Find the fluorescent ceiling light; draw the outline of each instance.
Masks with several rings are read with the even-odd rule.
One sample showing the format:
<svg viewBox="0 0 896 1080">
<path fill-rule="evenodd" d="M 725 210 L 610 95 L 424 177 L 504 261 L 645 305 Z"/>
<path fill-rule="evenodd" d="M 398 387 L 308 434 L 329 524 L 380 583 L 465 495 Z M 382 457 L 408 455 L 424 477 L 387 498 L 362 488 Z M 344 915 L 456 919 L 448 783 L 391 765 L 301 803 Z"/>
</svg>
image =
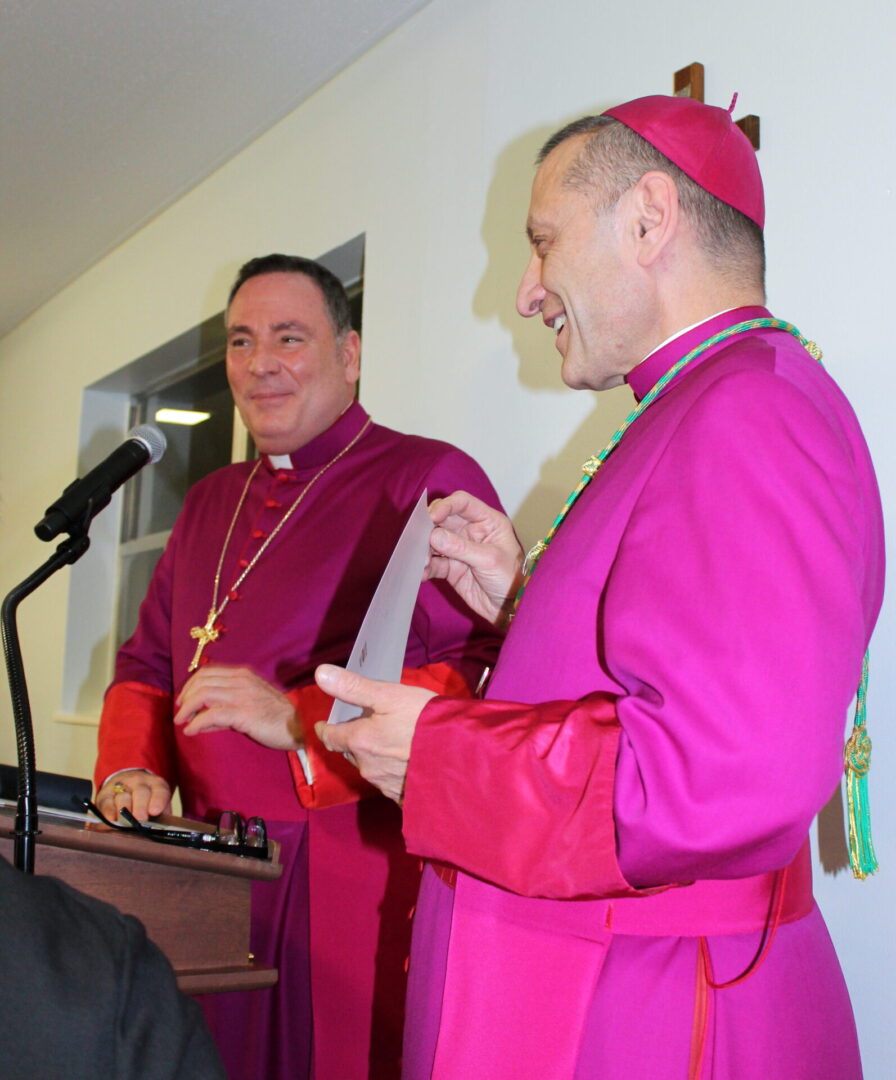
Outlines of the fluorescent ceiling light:
<svg viewBox="0 0 896 1080">
<path fill-rule="evenodd" d="M 155 420 L 162 423 L 177 424 L 192 426 L 200 423 L 210 418 L 211 414 L 207 412 L 203 412 L 169 408 L 163 408 L 156 411 L 155 416 Z"/>
</svg>

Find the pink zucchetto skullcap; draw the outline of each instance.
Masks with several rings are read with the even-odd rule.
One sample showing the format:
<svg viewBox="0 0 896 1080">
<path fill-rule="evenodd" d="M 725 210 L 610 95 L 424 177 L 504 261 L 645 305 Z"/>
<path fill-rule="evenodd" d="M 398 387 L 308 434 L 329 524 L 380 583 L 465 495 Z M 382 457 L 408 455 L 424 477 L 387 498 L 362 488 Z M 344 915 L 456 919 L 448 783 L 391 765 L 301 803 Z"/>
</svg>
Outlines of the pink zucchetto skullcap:
<svg viewBox="0 0 896 1080">
<path fill-rule="evenodd" d="M 603 115 L 614 118 L 638 134 L 668 158 L 702 188 L 742 213 L 763 229 L 765 217 L 763 186 L 755 152 L 747 136 L 735 125 L 732 115 L 734 100 L 728 110 L 707 105 L 690 98 L 655 95 L 640 98 L 607 110 Z"/>
</svg>

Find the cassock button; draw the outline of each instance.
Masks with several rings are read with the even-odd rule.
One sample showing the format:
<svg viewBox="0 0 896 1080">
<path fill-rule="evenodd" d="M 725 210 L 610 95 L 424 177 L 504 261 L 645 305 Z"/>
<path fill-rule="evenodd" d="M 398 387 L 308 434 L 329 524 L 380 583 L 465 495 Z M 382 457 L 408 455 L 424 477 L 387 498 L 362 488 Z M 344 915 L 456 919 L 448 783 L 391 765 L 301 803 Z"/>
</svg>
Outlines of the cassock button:
<svg viewBox="0 0 896 1080">
<path fill-rule="evenodd" d="M 254 539 L 261 539 L 266 537 L 267 533 L 260 529 L 254 529 L 251 534 Z"/>
<path fill-rule="evenodd" d="M 265 507 L 269 509 L 274 509 L 282 507 L 282 502 L 272 498 L 270 498 L 265 501 Z"/>
<path fill-rule="evenodd" d="M 227 626 L 219 622 L 215 624 L 214 629 L 220 634 L 227 633 Z"/>
<path fill-rule="evenodd" d="M 243 557 L 238 560 L 238 566 L 244 569 L 249 566 L 249 561 Z"/>
<path fill-rule="evenodd" d="M 228 597 L 231 601 L 235 601 L 240 599 L 241 597 L 240 593 L 235 589 L 231 589 L 228 593 Z"/>
<path fill-rule="evenodd" d="M 409 973 L 410 955 L 405 959 L 403 967 L 405 974 Z"/>
<path fill-rule="evenodd" d="M 203 653 L 199 659 L 199 665 L 204 666 L 210 662 L 210 658 L 207 654 Z"/>
</svg>

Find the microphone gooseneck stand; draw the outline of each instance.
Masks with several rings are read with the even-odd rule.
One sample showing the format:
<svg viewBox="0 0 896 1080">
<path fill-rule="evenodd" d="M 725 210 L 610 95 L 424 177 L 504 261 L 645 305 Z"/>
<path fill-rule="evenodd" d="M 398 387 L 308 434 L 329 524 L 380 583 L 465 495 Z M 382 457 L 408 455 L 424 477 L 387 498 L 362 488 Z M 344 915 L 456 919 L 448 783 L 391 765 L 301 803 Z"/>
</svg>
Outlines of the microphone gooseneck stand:
<svg viewBox="0 0 896 1080">
<path fill-rule="evenodd" d="M 16 623 L 18 604 L 57 571 L 76 562 L 90 547 L 88 532 L 93 517 L 108 505 L 114 492 L 145 465 L 156 462 L 163 456 L 167 443 L 164 435 L 158 428 L 148 424 L 132 429 L 124 443 L 84 477 L 74 480 L 47 510 L 34 530 L 39 539 L 47 542 L 66 532 L 69 537 L 59 544 L 53 556 L 6 596 L 0 614 L 0 626 L 16 729 L 18 764 L 17 811 L 14 834 L 14 861 L 17 869 L 33 874 L 35 844 L 38 831 L 35 753 L 31 713 Z"/>
<path fill-rule="evenodd" d="M 87 531 L 93 513 L 87 513 L 83 520 L 57 548 L 51 558 L 7 594 L 0 614 L 3 646 L 15 722 L 18 765 L 18 792 L 14 839 L 14 863 L 17 869 L 30 874 L 34 872 L 34 854 L 38 829 L 34 740 L 30 705 L 15 615 L 19 604 L 57 571 L 76 562 L 89 548 L 90 540 Z"/>
</svg>

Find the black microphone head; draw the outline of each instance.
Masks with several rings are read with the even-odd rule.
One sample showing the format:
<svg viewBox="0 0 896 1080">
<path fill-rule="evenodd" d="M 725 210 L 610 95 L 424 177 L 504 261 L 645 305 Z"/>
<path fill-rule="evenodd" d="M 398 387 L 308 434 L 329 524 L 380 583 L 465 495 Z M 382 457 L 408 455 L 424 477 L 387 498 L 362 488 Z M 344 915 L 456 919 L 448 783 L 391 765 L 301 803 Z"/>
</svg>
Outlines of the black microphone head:
<svg viewBox="0 0 896 1080">
<path fill-rule="evenodd" d="M 62 531 L 86 535 L 86 529 L 93 517 L 108 505 L 114 492 L 145 465 L 156 462 L 162 457 L 167 445 L 167 440 L 160 430 L 152 425 L 140 425 L 129 432 L 126 440 L 103 461 L 84 476 L 73 481 L 46 511 L 44 517 L 35 527 L 35 533 L 42 541 L 50 541 Z"/>
<path fill-rule="evenodd" d="M 129 431 L 126 438 L 136 440 L 142 443 L 150 453 L 149 464 L 154 464 L 162 458 L 167 446 L 167 441 L 165 436 L 159 428 L 150 424 L 137 425 Z"/>
</svg>

